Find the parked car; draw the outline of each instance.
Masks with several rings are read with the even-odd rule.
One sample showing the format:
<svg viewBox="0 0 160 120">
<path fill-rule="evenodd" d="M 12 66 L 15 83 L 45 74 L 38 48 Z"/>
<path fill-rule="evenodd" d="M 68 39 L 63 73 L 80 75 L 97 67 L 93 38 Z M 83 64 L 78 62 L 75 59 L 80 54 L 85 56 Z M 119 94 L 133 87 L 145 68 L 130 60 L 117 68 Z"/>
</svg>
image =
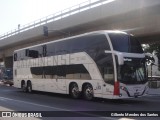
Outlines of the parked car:
<svg viewBox="0 0 160 120">
<path fill-rule="evenodd" d="M 13 70 L 10 68 L 6 68 L 4 72 L 3 81 L 4 84 L 9 84 L 11 87 L 13 84 Z"/>
<path fill-rule="evenodd" d="M 4 79 L 3 82 L 5 84 L 9 84 L 11 87 L 13 84 L 13 79 Z"/>
</svg>

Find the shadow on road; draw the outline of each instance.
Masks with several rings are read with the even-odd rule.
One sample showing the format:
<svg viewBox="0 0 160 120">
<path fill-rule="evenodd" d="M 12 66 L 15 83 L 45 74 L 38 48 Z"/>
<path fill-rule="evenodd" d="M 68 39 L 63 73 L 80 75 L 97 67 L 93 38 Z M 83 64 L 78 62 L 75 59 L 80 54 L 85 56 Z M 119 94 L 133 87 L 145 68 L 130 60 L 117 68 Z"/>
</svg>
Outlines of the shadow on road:
<svg viewBox="0 0 160 120">
<path fill-rule="evenodd" d="M 91 101 L 84 100 L 82 94 L 81 97 L 79 99 L 75 99 L 79 101 L 92 102 L 93 104 L 93 102 L 105 104 L 115 104 L 113 105 L 117 104 L 115 105 L 122 104 L 133 104 L 131 105 L 135 104 L 137 105 L 138 104 L 142 104 L 140 105 L 145 104 L 146 104 L 145 101 L 140 98 L 123 99 L 109 99 L 99 98 L 95 98 Z M 32 94 L 39 95 L 43 95 L 49 97 L 53 97 L 65 99 L 71 100 L 75 100 L 69 95 L 56 93 L 43 92 L 39 91 L 34 91 L 31 93 L 25 93 L 26 94 L 30 94 L 34 95 Z M 19 91 L 16 92 L 23 93 L 20 89 Z"/>
</svg>

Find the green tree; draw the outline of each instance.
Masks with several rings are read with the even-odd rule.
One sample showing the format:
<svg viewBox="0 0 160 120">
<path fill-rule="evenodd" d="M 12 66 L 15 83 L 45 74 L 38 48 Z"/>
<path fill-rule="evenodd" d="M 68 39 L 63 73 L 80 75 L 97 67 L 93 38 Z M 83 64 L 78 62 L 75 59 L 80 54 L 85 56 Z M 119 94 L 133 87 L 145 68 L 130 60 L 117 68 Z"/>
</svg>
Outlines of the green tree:
<svg viewBox="0 0 160 120">
<path fill-rule="evenodd" d="M 160 44 L 158 43 L 155 43 L 146 45 L 148 47 L 142 47 L 144 48 L 144 52 L 149 53 L 147 52 L 152 53 L 153 53 L 157 56 L 158 60 L 158 68 L 160 71 Z"/>
<path fill-rule="evenodd" d="M 148 47 L 145 47 L 144 51 L 146 52 L 153 53 L 153 52 L 158 56 L 156 57 L 160 56 L 160 44 L 154 43 L 155 44 L 151 44 L 145 45 Z"/>
</svg>

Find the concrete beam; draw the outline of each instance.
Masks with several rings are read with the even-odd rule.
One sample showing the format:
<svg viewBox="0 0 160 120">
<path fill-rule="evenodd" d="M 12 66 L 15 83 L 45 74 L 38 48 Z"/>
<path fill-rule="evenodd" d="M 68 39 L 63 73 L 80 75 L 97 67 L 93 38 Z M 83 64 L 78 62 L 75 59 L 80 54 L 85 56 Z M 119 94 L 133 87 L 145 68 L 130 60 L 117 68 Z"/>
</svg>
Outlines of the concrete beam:
<svg viewBox="0 0 160 120">
<path fill-rule="evenodd" d="M 141 0 L 116 0 L 112 2 L 111 3 L 102 5 L 98 7 L 93 8 L 58 20 L 46 24 L 50 30 L 56 30 L 50 33 L 49 32 L 49 37 L 44 37 L 43 34 L 43 25 L 36 27 L 9 37 L 2 40 L 0 40 L 0 58 L 3 58 L 3 54 L 7 57 L 12 55 L 14 50 L 25 47 L 45 42 L 57 39 L 63 37 L 67 37 L 67 36 L 57 31 L 60 30 L 68 32 L 71 32 L 71 35 L 74 35 L 82 33 L 96 30 L 109 29 L 113 29 L 126 30 L 130 33 L 133 34 L 138 37 L 142 43 L 147 42 L 153 38 L 152 40 L 154 40 L 158 41 L 160 37 L 155 37 L 152 35 L 159 36 L 160 32 L 160 20 L 159 22 L 160 16 L 159 11 L 160 5 L 160 1 L 158 0 L 150 1 L 152 0 L 139 1 Z"/>
</svg>

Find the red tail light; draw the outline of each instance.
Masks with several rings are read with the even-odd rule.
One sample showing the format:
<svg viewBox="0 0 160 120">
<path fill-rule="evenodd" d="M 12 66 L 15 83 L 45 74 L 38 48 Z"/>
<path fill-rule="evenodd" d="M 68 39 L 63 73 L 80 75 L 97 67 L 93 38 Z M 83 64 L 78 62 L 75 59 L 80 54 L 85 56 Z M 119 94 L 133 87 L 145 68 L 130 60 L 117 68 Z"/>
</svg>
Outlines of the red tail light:
<svg viewBox="0 0 160 120">
<path fill-rule="evenodd" d="M 114 84 L 114 95 L 119 95 L 120 93 L 119 86 L 119 82 L 117 80 Z"/>
</svg>

